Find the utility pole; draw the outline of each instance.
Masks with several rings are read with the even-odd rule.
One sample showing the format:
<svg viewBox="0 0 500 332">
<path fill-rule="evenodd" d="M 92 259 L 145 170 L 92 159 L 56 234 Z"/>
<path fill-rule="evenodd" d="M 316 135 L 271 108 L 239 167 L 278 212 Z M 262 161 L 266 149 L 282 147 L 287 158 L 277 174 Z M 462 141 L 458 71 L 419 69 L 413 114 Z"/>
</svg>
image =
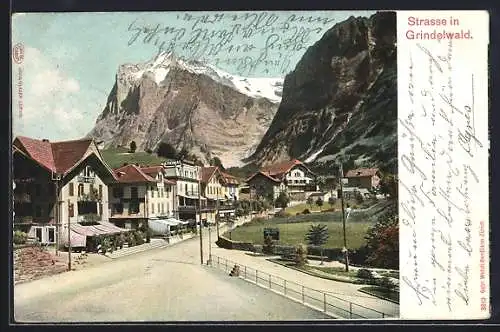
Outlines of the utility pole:
<svg viewBox="0 0 500 332">
<path fill-rule="evenodd" d="M 346 230 L 346 226 L 345 209 L 344 202 L 343 181 L 343 167 L 341 162 L 340 167 L 340 179 L 341 199 L 342 215 L 343 229 L 344 247 L 345 253 L 344 251 L 345 257 L 345 270 L 349 272 L 349 266 L 348 251 L 347 247 Z"/>
<path fill-rule="evenodd" d="M 216 215 L 215 213 L 216 223 L 217 239 L 219 239 L 219 207 L 219 201 L 218 190 L 217 192 L 216 209 Z"/>
<path fill-rule="evenodd" d="M 202 266 L 203 264 L 203 236 L 202 229 L 203 227 L 201 217 L 201 168 L 197 165 L 198 170 L 197 174 L 198 182 L 198 208 L 194 211 L 198 210 L 200 227 L 200 260 Z M 196 217 L 195 215 L 195 219 L 196 221 Z"/>
<path fill-rule="evenodd" d="M 56 256 L 59 256 L 59 232 L 60 226 L 59 228 L 60 218 L 60 205 L 59 198 L 60 200 L 59 193 L 59 182 L 57 179 L 55 182 L 56 199 L 55 212 L 56 237 Z"/>
<path fill-rule="evenodd" d="M 68 270 L 71 271 L 71 254 L 72 250 L 71 241 L 71 218 L 69 213 L 70 199 L 68 199 Z"/>
</svg>

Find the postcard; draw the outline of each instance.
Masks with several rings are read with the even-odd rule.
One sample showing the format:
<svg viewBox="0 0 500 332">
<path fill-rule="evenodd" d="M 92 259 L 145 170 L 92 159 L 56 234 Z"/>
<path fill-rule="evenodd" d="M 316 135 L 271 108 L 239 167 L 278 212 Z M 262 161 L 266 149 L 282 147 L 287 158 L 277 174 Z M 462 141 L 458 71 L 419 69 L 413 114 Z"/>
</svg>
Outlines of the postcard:
<svg viewBox="0 0 500 332">
<path fill-rule="evenodd" d="M 485 11 L 253 11 L 13 13 L 12 18 L 12 242 L 13 323 L 236 322 L 407 320 L 487 319 L 490 315 L 489 253 L 488 74 L 489 14 Z"/>
</svg>

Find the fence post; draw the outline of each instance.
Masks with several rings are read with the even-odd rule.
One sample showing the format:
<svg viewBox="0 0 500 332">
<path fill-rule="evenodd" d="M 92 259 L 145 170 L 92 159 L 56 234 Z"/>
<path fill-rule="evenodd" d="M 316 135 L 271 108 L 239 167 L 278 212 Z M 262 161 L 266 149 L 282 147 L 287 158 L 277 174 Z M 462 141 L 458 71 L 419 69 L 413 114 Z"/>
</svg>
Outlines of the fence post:
<svg viewBox="0 0 500 332">
<path fill-rule="evenodd" d="M 322 293 L 324 294 L 324 311 L 326 314 L 327 309 L 326 302 L 326 293 Z"/>
<path fill-rule="evenodd" d="M 352 318 L 352 302 L 349 302 L 350 308 L 350 312 L 349 310 L 350 314 L 350 318 Z"/>
<path fill-rule="evenodd" d="M 269 288 L 271 289 L 272 288 L 271 275 L 269 275 Z"/>
<path fill-rule="evenodd" d="M 248 267 L 244 266 L 244 274 L 246 280 L 247 278 L 247 268 Z"/>
<path fill-rule="evenodd" d="M 284 280 L 284 295 L 286 295 L 286 280 Z"/>
<path fill-rule="evenodd" d="M 218 268 L 220 268 L 220 259 L 218 256 L 217 259 Z"/>
<path fill-rule="evenodd" d="M 304 286 L 302 284 L 302 303 L 305 303 Z"/>
<path fill-rule="evenodd" d="M 256 284 L 258 284 L 258 271 L 257 269 L 255 275 L 256 273 Z"/>
<path fill-rule="evenodd" d="M 227 274 L 227 264 L 228 262 L 226 257 L 225 262 L 225 271 Z"/>
</svg>

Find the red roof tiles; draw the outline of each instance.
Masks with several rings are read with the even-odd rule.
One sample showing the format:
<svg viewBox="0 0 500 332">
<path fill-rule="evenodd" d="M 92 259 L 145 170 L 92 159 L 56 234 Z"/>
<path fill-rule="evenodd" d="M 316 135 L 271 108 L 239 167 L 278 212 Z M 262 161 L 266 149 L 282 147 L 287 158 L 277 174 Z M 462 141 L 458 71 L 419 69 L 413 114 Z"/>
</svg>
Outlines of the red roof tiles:
<svg viewBox="0 0 500 332">
<path fill-rule="evenodd" d="M 45 141 L 22 136 L 18 136 L 13 143 L 17 148 L 24 152 L 35 161 L 52 172 L 60 174 L 64 174 L 70 170 L 83 159 L 84 159 L 89 148 L 92 143 L 92 139 L 86 139 L 66 141 L 54 142 Z"/>
<path fill-rule="evenodd" d="M 125 165 L 121 167 L 114 170 L 115 176 L 119 183 L 142 183 L 157 182 L 155 179 L 143 172 L 140 168 L 132 164 L 128 164 L 130 165 Z"/>
<path fill-rule="evenodd" d="M 377 169 L 379 168 L 360 168 L 356 169 L 350 170 L 346 173 L 345 177 L 349 178 L 350 177 L 362 177 L 373 176 L 377 174 L 379 170 Z"/>
<path fill-rule="evenodd" d="M 261 168 L 261 170 L 260 171 L 268 174 L 272 176 L 280 175 L 286 173 L 291 170 L 294 166 L 298 165 L 302 165 L 304 164 L 300 161 L 296 159 L 291 159 L 293 160 L 284 161 L 271 165 Z"/>
<path fill-rule="evenodd" d="M 154 165 L 156 166 L 152 166 L 140 167 L 140 170 L 146 174 L 152 177 L 152 178 L 156 178 L 157 175 L 164 170 L 164 167 L 161 165 Z M 175 181 L 167 180 L 169 179 L 164 179 L 164 183 L 167 184 L 171 185 L 175 185 L 176 183 Z"/>
</svg>

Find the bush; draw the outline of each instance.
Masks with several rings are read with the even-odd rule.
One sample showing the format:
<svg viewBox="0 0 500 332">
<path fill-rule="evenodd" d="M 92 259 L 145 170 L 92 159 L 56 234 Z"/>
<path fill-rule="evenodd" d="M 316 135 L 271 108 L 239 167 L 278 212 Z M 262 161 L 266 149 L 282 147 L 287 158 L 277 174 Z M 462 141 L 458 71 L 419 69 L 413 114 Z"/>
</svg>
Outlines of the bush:
<svg viewBox="0 0 500 332">
<path fill-rule="evenodd" d="M 307 263 L 307 246 L 301 244 L 296 247 L 295 258 L 295 263 L 298 267 L 302 267 L 306 265 Z"/>
<path fill-rule="evenodd" d="M 142 231 L 138 231 L 134 233 L 135 240 L 137 245 L 140 245 L 144 243 L 145 241 L 144 237 L 144 233 Z"/>
<path fill-rule="evenodd" d="M 28 241 L 27 240 L 28 237 L 26 233 L 18 230 L 14 232 L 13 239 L 14 244 L 24 244 Z"/>
<path fill-rule="evenodd" d="M 359 269 L 357 272 L 357 276 L 358 278 L 367 279 L 372 279 L 374 278 L 373 274 L 370 270 L 366 269 Z"/>
<path fill-rule="evenodd" d="M 290 215 L 290 213 L 286 212 L 284 209 L 279 211 L 275 214 L 275 217 L 283 218 L 285 217 L 289 217 Z"/>
<path fill-rule="evenodd" d="M 311 213 L 309 209 L 307 209 L 307 208 L 303 210 L 302 214 L 310 214 Z"/>
<path fill-rule="evenodd" d="M 137 244 L 136 239 L 134 232 L 129 232 L 127 238 L 127 242 L 129 247 L 135 246 Z"/>
<path fill-rule="evenodd" d="M 394 291 L 397 285 L 388 277 L 386 276 L 378 280 L 378 286 L 380 286 L 384 291 L 389 292 Z"/>
<path fill-rule="evenodd" d="M 263 252 L 263 253 L 268 254 L 272 254 L 273 252 L 274 247 L 274 243 L 273 239 L 269 236 L 267 236 L 264 241 Z"/>
</svg>

